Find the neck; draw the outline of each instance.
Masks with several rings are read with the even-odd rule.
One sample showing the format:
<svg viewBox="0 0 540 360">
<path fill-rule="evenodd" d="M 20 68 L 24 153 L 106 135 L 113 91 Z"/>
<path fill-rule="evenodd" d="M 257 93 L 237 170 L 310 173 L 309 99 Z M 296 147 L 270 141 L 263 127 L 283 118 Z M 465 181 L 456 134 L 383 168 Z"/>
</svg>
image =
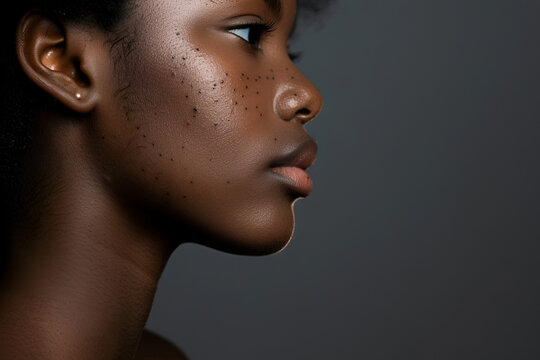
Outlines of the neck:
<svg viewBox="0 0 540 360">
<path fill-rule="evenodd" d="M 79 128 L 70 121 L 52 128 L 41 129 L 40 137 L 48 141 L 35 141 L 28 157 L 36 160 L 27 177 L 30 181 L 26 184 L 24 201 L 33 205 L 25 206 L 16 222 L 10 240 L 12 249 L 4 281 L 0 290 L 0 358 L 44 358 L 58 358 L 127 359 L 133 357 L 150 310 L 159 278 L 168 259 L 174 248 L 166 239 L 157 237 L 121 205 L 102 184 L 87 156 L 81 152 L 83 137 Z M 56 160 L 52 165 L 46 158 Z"/>
</svg>

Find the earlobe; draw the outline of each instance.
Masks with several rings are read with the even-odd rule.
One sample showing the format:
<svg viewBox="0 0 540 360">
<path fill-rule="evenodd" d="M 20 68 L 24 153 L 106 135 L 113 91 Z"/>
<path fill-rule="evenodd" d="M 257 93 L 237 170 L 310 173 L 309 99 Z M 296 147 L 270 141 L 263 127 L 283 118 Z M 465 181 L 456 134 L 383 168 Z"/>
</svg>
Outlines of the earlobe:
<svg viewBox="0 0 540 360">
<path fill-rule="evenodd" d="M 17 32 L 16 44 L 19 63 L 28 77 L 51 96 L 72 110 L 81 113 L 86 113 L 90 111 L 96 106 L 97 94 L 92 74 L 84 66 L 88 56 L 86 42 L 87 34 L 79 28 L 73 25 L 68 27 L 56 22 L 38 11 L 30 11 L 20 20 Z"/>
</svg>

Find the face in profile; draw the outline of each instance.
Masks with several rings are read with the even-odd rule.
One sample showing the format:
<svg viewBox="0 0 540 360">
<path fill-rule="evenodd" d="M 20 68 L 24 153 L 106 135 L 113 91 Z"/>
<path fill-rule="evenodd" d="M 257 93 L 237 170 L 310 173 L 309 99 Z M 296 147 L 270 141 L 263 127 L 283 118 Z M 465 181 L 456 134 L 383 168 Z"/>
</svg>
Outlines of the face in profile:
<svg viewBox="0 0 540 360">
<path fill-rule="evenodd" d="M 106 71 L 97 84 L 100 99 L 95 111 L 95 121 L 89 125 L 88 139 L 111 193 L 133 208 L 145 209 L 159 215 L 178 242 L 196 242 L 230 252 L 250 254 L 270 254 L 285 248 L 294 230 L 293 202 L 311 192 L 310 176 L 298 168 L 311 166 L 317 149 L 316 144 L 307 134 L 305 125 L 321 111 L 322 101 L 319 91 L 295 66 L 288 55 L 288 43 L 296 15 L 296 0 L 283 0 L 280 17 L 264 0 L 212 1 L 179 1 L 158 0 L 139 3 L 128 20 L 126 37 L 120 46 L 112 41 L 104 44 Z"/>
</svg>

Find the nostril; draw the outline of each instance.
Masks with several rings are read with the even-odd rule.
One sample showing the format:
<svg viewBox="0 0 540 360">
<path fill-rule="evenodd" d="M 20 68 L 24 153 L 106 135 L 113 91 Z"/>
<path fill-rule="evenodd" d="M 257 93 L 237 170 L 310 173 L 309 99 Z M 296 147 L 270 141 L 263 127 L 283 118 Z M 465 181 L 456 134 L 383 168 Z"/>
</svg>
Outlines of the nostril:
<svg viewBox="0 0 540 360">
<path fill-rule="evenodd" d="M 303 109 L 300 109 L 297 113 L 301 115 L 310 115 L 311 111 L 310 110 L 306 108 L 301 108 Z"/>
</svg>

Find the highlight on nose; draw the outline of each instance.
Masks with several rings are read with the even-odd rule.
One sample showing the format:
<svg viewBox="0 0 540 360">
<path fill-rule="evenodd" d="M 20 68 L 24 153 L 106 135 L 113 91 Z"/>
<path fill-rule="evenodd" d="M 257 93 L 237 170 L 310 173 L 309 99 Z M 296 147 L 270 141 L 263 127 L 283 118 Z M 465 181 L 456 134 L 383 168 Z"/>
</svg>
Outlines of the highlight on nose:
<svg viewBox="0 0 540 360">
<path fill-rule="evenodd" d="M 291 86 L 278 90 L 275 100 L 274 106 L 276 114 L 282 119 L 286 121 L 290 121 L 295 119 L 304 125 L 310 121 L 318 115 L 322 108 L 322 96 L 316 87 L 312 84 L 307 87 Z"/>
</svg>

